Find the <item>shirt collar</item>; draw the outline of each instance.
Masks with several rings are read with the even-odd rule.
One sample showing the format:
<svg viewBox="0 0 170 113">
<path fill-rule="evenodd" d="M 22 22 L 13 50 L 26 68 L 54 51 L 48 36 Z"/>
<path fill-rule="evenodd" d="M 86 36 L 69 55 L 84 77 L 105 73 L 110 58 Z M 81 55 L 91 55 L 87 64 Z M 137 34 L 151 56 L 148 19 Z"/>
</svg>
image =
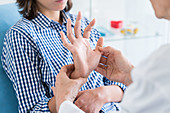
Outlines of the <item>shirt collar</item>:
<svg viewBox="0 0 170 113">
<path fill-rule="evenodd" d="M 47 28 L 51 26 L 51 23 L 59 23 L 57 22 L 56 22 L 50 19 L 46 16 L 43 14 L 39 12 L 38 13 L 38 14 L 36 18 L 32 19 L 32 22 L 42 27 L 43 28 Z M 67 20 L 69 17 L 71 20 L 71 15 L 70 17 L 69 13 L 67 13 L 63 10 L 59 13 L 61 13 L 61 16 L 63 20 L 63 24 L 65 24 L 66 26 Z M 74 27 L 75 22 L 76 21 L 72 20 L 72 24 Z"/>
</svg>

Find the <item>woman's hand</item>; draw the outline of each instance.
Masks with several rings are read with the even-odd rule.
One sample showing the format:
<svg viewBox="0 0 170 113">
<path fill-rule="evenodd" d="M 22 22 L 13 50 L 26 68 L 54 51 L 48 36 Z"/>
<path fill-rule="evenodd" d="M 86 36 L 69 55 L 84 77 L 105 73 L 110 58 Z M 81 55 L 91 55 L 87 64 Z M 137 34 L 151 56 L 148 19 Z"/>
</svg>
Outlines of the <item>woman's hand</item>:
<svg viewBox="0 0 170 113">
<path fill-rule="evenodd" d="M 67 36 L 71 43 L 71 44 L 67 42 L 66 38 L 63 32 L 61 32 L 61 38 L 63 42 L 63 45 L 69 50 L 70 50 L 73 55 L 74 60 L 75 70 L 71 75 L 71 79 L 72 78 L 86 77 L 87 78 L 91 71 L 95 69 L 97 66 L 99 62 L 101 55 L 100 51 L 98 50 L 98 46 L 102 47 L 103 45 L 103 38 L 100 38 L 98 42 L 95 50 L 92 50 L 90 47 L 89 38 L 91 30 L 95 23 L 95 22 L 94 18 L 86 28 L 85 28 L 83 36 L 81 34 L 81 14 L 79 11 L 74 29 L 75 33 L 75 37 L 73 34 L 71 26 L 71 21 L 69 18 L 67 21 Z"/>
<path fill-rule="evenodd" d="M 98 66 L 95 70 L 97 71 L 109 79 L 109 80 L 117 82 L 120 82 L 128 86 L 129 85 L 132 83 L 131 75 L 131 71 L 134 67 L 122 54 L 120 51 L 115 49 L 111 47 L 107 47 L 103 48 L 99 48 L 102 53 L 103 56 L 102 56 L 100 60 L 100 64 Z"/>
<path fill-rule="evenodd" d="M 71 65 L 63 66 L 60 71 L 56 78 L 55 87 L 52 87 L 52 89 L 53 91 L 56 104 L 56 107 L 57 111 L 58 111 L 61 104 L 66 100 L 73 102 L 75 99 L 82 85 L 86 83 L 87 79 L 85 78 L 74 79 L 73 81 L 73 79 L 69 79 L 70 74 L 74 71 L 74 66 L 72 63 Z"/>
</svg>

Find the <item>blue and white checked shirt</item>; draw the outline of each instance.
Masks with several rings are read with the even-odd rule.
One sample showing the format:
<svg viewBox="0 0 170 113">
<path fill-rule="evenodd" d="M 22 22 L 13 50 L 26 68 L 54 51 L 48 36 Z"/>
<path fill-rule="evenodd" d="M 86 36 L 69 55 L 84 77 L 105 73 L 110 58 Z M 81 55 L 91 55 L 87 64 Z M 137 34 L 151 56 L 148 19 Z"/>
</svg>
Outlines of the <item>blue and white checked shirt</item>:
<svg viewBox="0 0 170 113">
<path fill-rule="evenodd" d="M 19 111 L 23 113 L 26 112 L 50 112 L 48 106 L 48 102 L 53 96 L 51 88 L 55 83 L 56 76 L 59 72 L 62 66 L 74 63 L 72 55 L 68 49 L 64 47 L 60 37 L 60 31 L 63 31 L 66 35 L 66 23 L 67 23 L 66 19 L 69 18 L 72 20 L 72 28 L 74 28 L 76 17 L 75 15 L 61 11 L 63 21 L 62 25 L 48 18 L 39 12 L 37 17 L 31 20 L 27 20 L 26 18 L 23 18 L 16 23 L 6 34 L 4 40 L 4 44 L 2 56 L 2 63 L 5 70 L 8 76 L 12 82 L 19 104 Z M 126 89 L 126 86 L 120 83 L 110 81 L 98 73 L 93 70 L 89 76 L 87 83 L 82 86 L 81 90 L 93 89 L 102 86 L 115 84 L 119 86 L 124 90 Z M 91 48 L 95 48 L 98 39 L 100 35 L 97 30 L 93 28 L 91 32 L 90 39 Z M 102 108 L 101 111 L 106 113 L 111 110 L 119 110 L 118 103 L 112 103 L 114 102 L 105 104 Z M 83 17 L 81 27 L 82 33 L 85 28 L 90 22 L 85 18 Z"/>
</svg>

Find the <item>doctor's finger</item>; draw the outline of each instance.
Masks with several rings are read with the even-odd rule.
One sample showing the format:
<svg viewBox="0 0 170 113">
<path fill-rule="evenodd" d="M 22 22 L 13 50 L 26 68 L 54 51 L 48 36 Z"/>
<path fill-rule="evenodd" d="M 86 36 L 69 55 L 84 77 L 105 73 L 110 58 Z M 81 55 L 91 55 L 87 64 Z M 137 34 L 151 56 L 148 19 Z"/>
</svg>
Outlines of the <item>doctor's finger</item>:
<svg viewBox="0 0 170 113">
<path fill-rule="evenodd" d="M 77 99 L 81 96 L 87 91 L 85 89 L 84 91 L 80 91 L 77 96 L 76 99 Z"/>
<path fill-rule="evenodd" d="M 93 27 L 95 24 L 95 19 L 93 19 L 85 29 L 84 32 L 83 37 L 88 39 L 90 36 L 91 31 Z"/>
<path fill-rule="evenodd" d="M 87 113 L 90 113 L 90 111 L 88 111 L 88 105 L 84 105 L 80 107 L 81 110 Z"/>
<path fill-rule="evenodd" d="M 95 70 L 96 71 L 103 75 L 104 76 L 108 75 L 106 73 L 106 66 L 99 64 Z"/>
<path fill-rule="evenodd" d="M 102 57 L 106 57 L 106 58 L 111 54 L 107 52 L 102 52 L 100 49 L 102 48 L 98 46 L 98 50 L 101 52 L 102 56 Z"/>
<path fill-rule="evenodd" d="M 80 108 L 84 106 L 84 101 L 85 100 L 81 99 L 78 98 L 75 103 L 76 106 Z"/>
<path fill-rule="evenodd" d="M 107 58 L 106 58 L 102 56 L 99 62 L 105 65 L 106 65 L 107 61 Z"/>
<path fill-rule="evenodd" d="M 71 65 L 66 65 L 62 67 L 61 68 L 61 69 L 59 73 L 56 77 L 56 81 L 55 84 L 57 87 L 57 84 L 63 83 L 63 84 L 69 81 L 70 79 L 69 80 L 70 72 L 71 74 L 73 70 L 74 72 L 74 65 L 70 64 Z"/>
<path fill-rule="evenodd" d="M 73 34 L 71 24 L 71 20 L 69 19 L 67 19 L 67 36 L 71 43 L 73 43 L 75 39 L 74 35 Z"/>
<path fill-rule="evenodd" d="M 120 51 L 118 50 L 117 50 L 109 46 L 103 48 L 101 47 L 99 47 L 99 50 L 104 53 L 115 54 L 113 53 Z"/>
<path fill-rule="evenodd" d="M 81 32 L 81 22 L 82 16 L 80 11 L 77 16 L 77 17 L 74 29 L 75 34 L 76 38 L 78 38 L 82 37 Z"/>
<path fill-rule="evenodd" d="M 60 72 L 63 72 L 69 74 L 73 72 L 74 70 L 74 64 L 68 64 L 70 65 L 66 65 L 61 68 Z"/>
<path fill-rule="evenodd" d="M 66 72 L 67 76 L 70 78 L 71 73 L 75 70 L 74 64 L 68 64 L 70 65 L 66 65 L 65 68 L 67 69 Z"/>
<path fill-rule="evenodd" d="M 83 85 L 87 82 L 87 78 L 79 78 L 75 80 L 76 82 L 76 86 L 80 89 L 82 86 Z"/>
</svg>

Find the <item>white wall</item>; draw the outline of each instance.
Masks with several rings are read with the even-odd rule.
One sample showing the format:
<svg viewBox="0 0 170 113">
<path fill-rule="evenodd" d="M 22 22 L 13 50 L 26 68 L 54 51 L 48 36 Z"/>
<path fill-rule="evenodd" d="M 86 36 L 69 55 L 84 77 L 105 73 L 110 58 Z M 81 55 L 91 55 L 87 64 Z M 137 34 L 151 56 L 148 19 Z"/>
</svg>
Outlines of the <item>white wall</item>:
<svg viewBox="0 0 170 113">
<path fill-rule="evenodd" d="M 105 28 L 110 29 L 110 21 L 113 20 L 124 20 L 125 16 L 124 18 L 125 14 L 125 0 L 92 0 L 92 18 L 96 18 L 97 22 L 96 24 L 99 26 L 104 26 Z"/>
<path fill-rule="evenodd" d="M 70 11 L 73 13 L 77 13 L 78 11 L 82 11 L 83 15 L 84 16 L 88 18 L 88 19 L 92 19 L 95 18 L 96 20 L 96 26 L 103 26 L 109 29 L 110 27 L 110 21 L 113 20 L 124 20 L 125 3 L 124 1 L 126 0 L 73 0 L 73 9 Z M 92 8 L 91 11 L 92 18 L 90 18 L 90 3 L 93 3 L 91 4 Z"/>
<path fill-rule="evenodd" d="M 78 11 L 81 11 L 83 16 L 84 16 L 89 19 L 90 19 L 90 0 L 72 0 L 73 2 L 73 6 L 71 10 L 71 13 L 76 14 L 78 14 Z"/>
<path fill-rule="evenodd" d="M 136 66 L 137 65 L 143 60 L 146 58 L 154 51 L 159 47 L 160 47 L 160 43 L 159 41 L 162 37 L 154 37 L 150 38 L 145 38 L 133 39 L 127 40 L 111 41 L 105 41 L 105 45 L 114 47 L 115 48 L 121 50 L 124 55 L 130 62 Z"/>
<path fill-rule="evenodd" d="M 156 49 L 162 45 L 162 44 L 167 42 L 166 36 L 163 36 L 164 35 L 166 34 L 166 30 L 167 26 L 166 21 L 162 20 L 158 20 L 154 15 L 154 12 L 149 1 L 147 0 L 135 1 L 137 0 L 109 0 L 105 1 L 101 0 L 92 0 L 92 18 L 96 18 L 97 22 L 97 26 L 102 26 L 108 29 L 110 28 L 110 21 L 113 20 L 124 20 L 125 24 L 130 22 L 132 21 L 136 21 L 138 22 L 139 32 L 139 36 L 143 38 L 141 39 L 129 40 L 109 41 L 108 42 L 106 38 L 105 44 L 106 46 L 108 45 L 116 48 L 121 50 L 124 54 L 132 63 L 137 64 L 142 60 L 148 56 Z M 74 13 L 78 11 L 76 10 L 80 10 L 85 14 L 83 15 L 89 18 L 90 16 L 90 5 L 90 0 L 73 0 L 74 4 L 73 10 L 72 12 Z M 154 37 L 155 34 L 161 34 L 162 36 Z"/>
<path fill-rule="evenodd" d="M 150 0 L 126 0 L 126 21 L 134 21 L 138 22 L 138 24 L 140 28 L 140 34 L 151 35 L 160 34 L 164 34 L 162 35 L 166 34 L 167 22 L 164 20 L 157 19 L 155 15 L 154 11 L 150 2 Z"/>
<path fill-rule="evenodd" d="M 5 4 L 15 2 L 17 0 L 0 0 L 0 4 Z"/>
<path fill-rule="evenodd" d="M 168 28 L 169 27 L 168 22 L 167 20 L 163 20 L 163 19 L 160 20 L 156 18 L 154 11 L 151 4 L 149 0 L 129 0 L 127 1 L 126 2 L 126 12 L 125 14 L 126 22 L 133 21 L 137 21 L 139 29 L 139 33 L 138 35 L 142 37 L 145 37 L 145 39 L 134 40 L 130 41 L 126 41 L 125 46 L 126 44 L 126 49 L 123 50 L 128 58 L 137 65 L 139 62 L 147 57 L 154 51 L 162 45 L 167 43 L 169 31 Z M 152 37 L 154 38 L 149 38 Z"/>
<path fill-rule="evenodd" d="M 124 40 L 114 41 L 114 39 L 110 41 L 105 40 L 105 45 L 108 45 L 116 48 L 121 50 L 124 54 L 132 63 L 136 65 L 151 54 L 154 51 L 162 45 L 166 43 L 167 43 L 170 34 L 169 33 L 167 21 L 163 20 L 158 20 L 155 16 L 153 9 L 149 0 L 92 0 L 92 18 L 96 18 L 97 22 L 97 26 L 102 26 L 108 29 L 110 28 L 110 21 L 113 20 L 123 20 L 125 25 L 134 22 L 138 23 L 136 24 L 139 29 L 139 31 L 138 35 L 139 39 L 133 39 L 133 36 L 131 40 Z M 88 12 L 90 9 L 90 0 L 73 0 L 74 4 L 73 10 L 77 13 L 77 9 L 82 11 L 85 15 L 84 16 L 90 17 Z"/>
</svg>

